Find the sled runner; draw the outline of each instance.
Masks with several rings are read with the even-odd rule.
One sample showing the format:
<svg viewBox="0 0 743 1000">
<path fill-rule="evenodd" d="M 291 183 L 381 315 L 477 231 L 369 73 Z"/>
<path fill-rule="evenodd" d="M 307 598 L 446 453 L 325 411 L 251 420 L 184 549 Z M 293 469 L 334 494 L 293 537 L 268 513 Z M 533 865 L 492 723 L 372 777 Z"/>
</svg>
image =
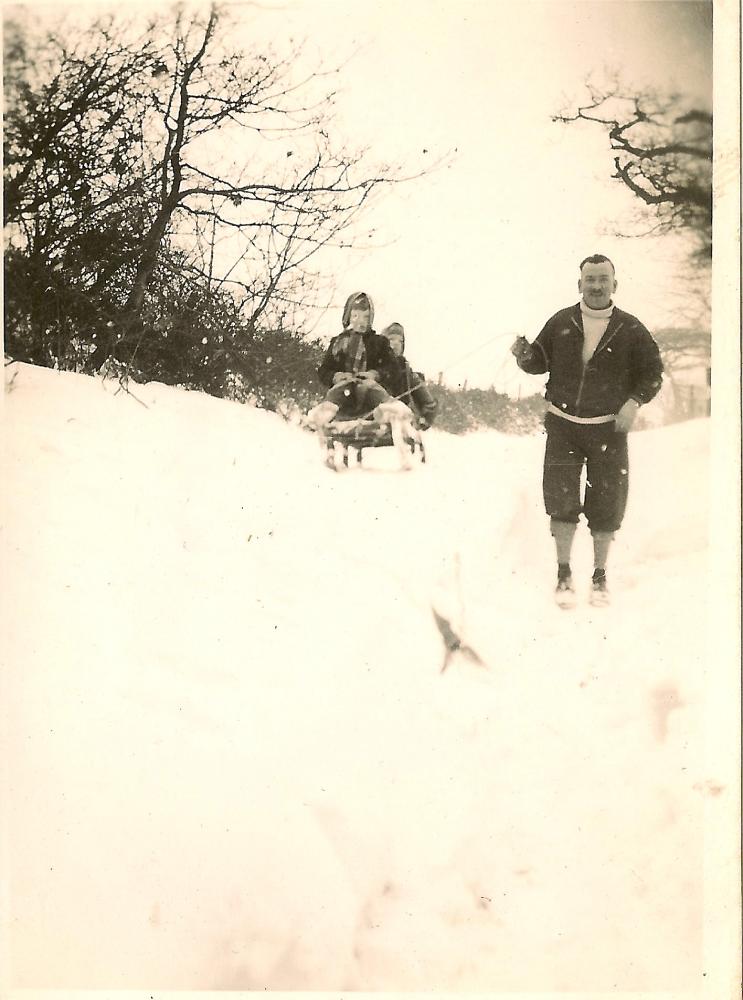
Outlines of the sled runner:
<svg viewBox="0 0 743 1000">
<path fill-rule="evenodd" d="M 416 460 L 424 464 L 426 460 L 425 449 L 420 429 L 409 422 L 403 423 L 397 420 L 381 423 L 371 417 L 346 419 L 336 418 L 324 426 L 320 432 L 325 464 L 334 471 L 341 471 L 353 464 L 361 466 L 363 453 L 366 448 L 392 447 L 396 449 L 402 466 L 410 469 Z"/>
</svg>

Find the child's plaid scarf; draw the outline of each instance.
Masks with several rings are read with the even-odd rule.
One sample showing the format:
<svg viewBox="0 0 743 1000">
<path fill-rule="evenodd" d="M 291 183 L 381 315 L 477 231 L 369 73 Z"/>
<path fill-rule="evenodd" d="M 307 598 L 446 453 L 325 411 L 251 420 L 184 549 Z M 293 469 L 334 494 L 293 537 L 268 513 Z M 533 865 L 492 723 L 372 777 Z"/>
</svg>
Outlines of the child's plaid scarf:
<svg viewBox="0 0 743 1000">
<path fill-rule="evenodd" d="M 349 331 L 339 336 L 334 346 L 334 356 L 343 363 L 344 368 L 355 374 L 366 370 L 367 360 L 364 342 L 362 334 Z"/>
</svg>

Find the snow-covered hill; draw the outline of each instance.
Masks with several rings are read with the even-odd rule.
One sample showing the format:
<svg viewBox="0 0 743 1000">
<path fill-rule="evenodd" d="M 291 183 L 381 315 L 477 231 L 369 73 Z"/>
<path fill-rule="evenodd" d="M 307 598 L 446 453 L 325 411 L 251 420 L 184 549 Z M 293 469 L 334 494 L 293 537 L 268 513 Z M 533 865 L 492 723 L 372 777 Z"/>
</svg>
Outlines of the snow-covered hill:
<svg viewBox="0 0 743 1000">
<path fill-rule="evenodd" d="M 130 396 L 111 383 L 14 364 L 6 368 L 4 560 L 7 763 L 11 984 L 18 988 L 538 991 L 698 991 L 702 982 L 702 812 L 723 793 L 704 761 L 701 736 L 705 679 L 708 421 L 633 434 L 630 510 L 611 562 L 612 607 L 562 612 L 552 604 L 553 554 L 540 499 L 542 440 L 486 432 L 459 438 L 428 432 L 429 464 L 401 473 L 385 451 L 371 455 L 370 468 L 337 475 L 322 467 L 314 437 L 265 412 L 157 385 L 135 386 Z M 456 652 L 443 672 L 444 648 L 432 607 L 476 650 L 483 666 Z M 580 534 L 574 568 L 585 591 L 590 574 L 590 545 Z"/>
</svg>

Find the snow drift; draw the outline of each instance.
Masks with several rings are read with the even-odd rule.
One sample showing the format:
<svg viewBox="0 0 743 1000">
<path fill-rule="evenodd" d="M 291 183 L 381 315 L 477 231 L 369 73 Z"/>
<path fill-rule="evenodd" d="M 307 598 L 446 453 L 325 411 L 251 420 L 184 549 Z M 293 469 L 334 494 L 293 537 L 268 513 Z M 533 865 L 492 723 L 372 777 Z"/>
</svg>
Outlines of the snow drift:
<svg viewBox="0 0 743 1000">
<path fill-rule="evenodd" d="M 15 988 L 570 991 L 694 991 L 702 977 L 702 808 L 721 791 L 705 768 L 700 744 L 705 676 L 708 424 L 702 421 L 632 435 L 631 505 L 610 566 L 613 606 L 562 611 L 552 605 L 553 556 L 540 501 L 541 440 L 486 432 L 459 438 L 428 432 L 429 464 L 406 474 L 375 452 L 367 469 L 337 475 L 322 467 L 314 438 L 269 413 L 157 385 L 132 387 L 15 364 L 6 368 L 4 579 L 7 830 L 10 859 L 10 981 Z M 482 666 L 455 652 L 442 673 L 445 649 L 432 607 L 476 650 Z M 585 597 L 590 575 L 590 546 L 579 536 L 574 568 Z"/>
</svg>

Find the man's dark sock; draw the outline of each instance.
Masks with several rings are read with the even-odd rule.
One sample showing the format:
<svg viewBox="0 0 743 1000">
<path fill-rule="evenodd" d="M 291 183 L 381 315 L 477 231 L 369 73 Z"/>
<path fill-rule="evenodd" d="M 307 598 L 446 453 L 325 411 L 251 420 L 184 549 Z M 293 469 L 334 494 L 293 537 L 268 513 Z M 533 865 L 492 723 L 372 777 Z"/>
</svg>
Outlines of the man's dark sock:
<svg viewBox="0 0 743 1000">
<path fill-rule="evenodd" d="M 571 569 L 569 563 L 558 563 L 558 580 L 562 580 L 567 579 L 571 577 Z"/>
<path fill-rule="evenodd" d="M 593 582 L 597 582 L 606 579 L 606 572 L 605 568 L 596 568 L 593 573 Z"/>
</svg>

